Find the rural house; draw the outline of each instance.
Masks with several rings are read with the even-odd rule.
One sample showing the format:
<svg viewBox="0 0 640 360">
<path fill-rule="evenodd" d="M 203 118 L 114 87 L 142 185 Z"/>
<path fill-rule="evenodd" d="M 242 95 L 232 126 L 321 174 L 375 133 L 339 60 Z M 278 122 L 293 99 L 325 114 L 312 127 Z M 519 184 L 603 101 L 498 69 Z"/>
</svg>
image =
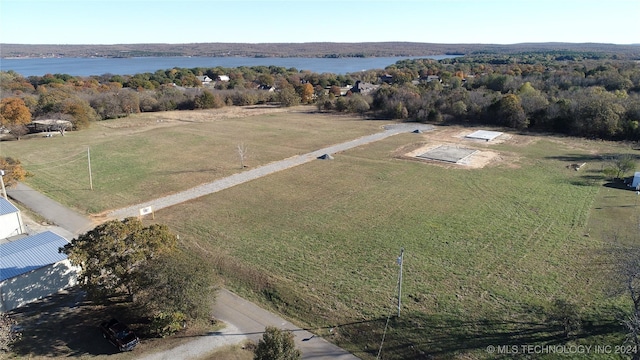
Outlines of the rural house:
<svg viewBox="0 0 640 360">
<path fill-rule="evenodd" d="M 27 126 L 31 132 L 46 132 L 57 131 L 63 134 L 65 130 L 69 130 L 73 128 L 73 124 L 68 120 L 54 119 L 44 119 L 40 120 L 35 120 L 28 124 Z"/>
<path fill-rule="evenodd" d="M 349 90 L 353 93 L 359 93 L 363 95 L 366 95 L 379 88 L 379 85 L 375 85 L 370 83 L 360 82 L 362 81 L 356 81 L 355 85 Z"/>
<path fill-rule="evenodd" d="M 427 81 L 425 82 L 431 82 L 435 81 L 436 82 L 442 82 L 439 76 L 435 75 L 428 75 L 425 80 Z"/>
<path fill-rule="evenodd" d="M 197 78 L 201 83 L 203 85 L 207 85 L 211 83 L 212 81 L 212 79 L 205 75 L 203 76 L 197 76 Z"/>
<path fill-rule="evenodd" d="M 394 79 L 395 78 L 391 75 L 387 74 L 380 76 L 380 82 L 391 84 L 393 83 Z"/>
</svg>

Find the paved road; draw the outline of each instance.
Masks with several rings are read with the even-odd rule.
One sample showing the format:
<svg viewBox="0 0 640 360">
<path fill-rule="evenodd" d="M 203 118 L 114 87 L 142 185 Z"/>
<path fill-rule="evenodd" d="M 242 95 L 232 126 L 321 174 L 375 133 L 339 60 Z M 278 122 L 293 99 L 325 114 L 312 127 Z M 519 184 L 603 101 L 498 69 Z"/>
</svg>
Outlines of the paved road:
<svg viewBox="0 0 640 360">
<path fill-rule="evenodd" d="M 321 338 L 316 337 L 309 332 L 301 329 L 270 312 L 222 288 L 218 294 L 217 300 L 213 310 L 213 315 L 227 324 L 226 328 L 218 332 L 200 337 L 188 343 L 166 351 L 148 355 L 141 359 L 152 360 L 197 359 L 221 346 L 236 344 L 248 339 L 258 342 L 266 326 L 276 326 L 283 329 L 293 330 L 296 337 L 296 344 L 303 354 L 302 359 L 328 359 L 349 360 L 357 358 L 346 351 Z M 93 228 L 94 224 L 91 220 L 68 209 L 53 200 L 23 184 L 14 190 L 7 192 L 10 196 L 35 212 L 39 212 L 51 222 L 58 226 L 45 227 L 25 218 L 33 231 L 52 230 L 67 238 L 71 235 L 75 236 Z"/>
<path fill-rule="evenodd" d="M 226 327 L 220 331 L 208 334 L 200 337 L 192 341 L 169 350 L 148 355 L 137 359 L 138 360 L 164 360 L 187 359 L 198 359 L 219 347 L 234 345 L 244 341 L 248 338 L 238 330 L 239 329 L 228 323 Z"/>
<path fill-rule="evenodd" d="M 223 289 L 219 291 L 213 311 L 215 317 L 226 322 L 232 322 L 240 331 L 239 335 L 244 335 L 249 339 L 257 342 L 262 336 L 266 326 L 273 326 L 283 329 L 290 330 L 294 334 L 296 346 L 303 354 L 302 359 L 324 359 L 347 360 L 357 360 L 357 357 L 320 337 L 317 337 L 312 333 L 295 325 L 268 311 L 261 308 L 255 304 L 246 300 L 227 290 Z M 221 337 L 231 337 L 235 334 L 222 334 Z"/>
<path fill-rule="evenodd" d="M 312 161 L 325 154 L 333 154 L 366 144 L 381 140 L 396 134 L 416 131 L 429 131 L 435 129 L 431 125 L 407 123 L 403 124 L 386 125 L 384 131 L 332 146 L 301 155 L 274 162 L 246 171 L 174 194 L 113 211 L 106 216 L 110 218 L 116 218 L 121 219 L 132 216 L 138 216 L 140 209 L 150 207 L 155 211 L 217 192 L 261 177 Z"/>
<path fill-rule="evenodd" d="M 20 182 L 16 187 L 7 190 L 7 195 L 18 202 L 24 205 L 34 212 L 39 214 L 49 222 L 54 224 L 72 234 L 72 238 L 94 228 L 97 224 L 85 216 L 80 215 L 57 202 Z"/>
</svg>

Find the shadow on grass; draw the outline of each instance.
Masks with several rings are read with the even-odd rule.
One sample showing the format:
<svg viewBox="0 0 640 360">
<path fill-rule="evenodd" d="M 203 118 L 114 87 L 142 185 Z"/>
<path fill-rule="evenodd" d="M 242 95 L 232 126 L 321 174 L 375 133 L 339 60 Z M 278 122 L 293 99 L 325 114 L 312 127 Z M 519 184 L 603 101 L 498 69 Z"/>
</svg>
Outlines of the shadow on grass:
<svg viewBox="0 0 640 360">
<path fill-rule="evenodd" d="M 555 322 L 542 321 L 538 322 L 491 320 L 467 321 L 449 315 L 435 315 L 431 316 L 421 313 L 406 313 L 400 318 L 394 317 L 390 320 L 381 352 L 384 359 L 449 359 L 470 352 L 479 352 L 490 355 L 485 352 L 488 346 L 559 345 L 572 341 L 621 333 L 620 323 L 614 320 L 596 323 L 590 322 L 583 324 L 581 330 L 568 337 L 563 326 Z M 385 325 L 386 319 L 381 319 L 371 322 L 340 325 L 339 331 L 362 349 L 362 353 L 354 355 L 364 357 L 376 357 L 379 351 Z"/>
<path fill-rule="evenodd" d="M 624 154 L 620 153 L 608 153 L 606 154 L 569 154 L 557 156 L 552 156 L 546 157 L 546 159 L 562 161 L 572 163 L 587 163 L 587 167 L 589 162 L 597 162 L 608 161 L 612 159 L 615 159 Z M 639 160 L 640 156 L 636 155 L 632 155 L 634 160 Z"/>
</svg>

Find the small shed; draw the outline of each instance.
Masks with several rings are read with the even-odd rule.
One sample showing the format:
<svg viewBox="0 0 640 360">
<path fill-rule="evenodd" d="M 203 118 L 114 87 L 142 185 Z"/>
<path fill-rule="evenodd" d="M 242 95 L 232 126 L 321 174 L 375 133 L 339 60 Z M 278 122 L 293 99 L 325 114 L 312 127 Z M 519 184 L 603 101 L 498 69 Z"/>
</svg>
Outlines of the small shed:
<svg viewBox="0 0 640 360">
<path fill-rule="evenodd" d="M 47 231 L 6 243 L 0 245 L 0 313 L 9 311 L 58 292 L 77 284 L 80 268 L 72 265 L 65 254 L 59 253 L 58 249 L 69 243 L 65 238 L 51 231 Z"/>
<path fill-rule="evenodd" d="M 24 233 L 24 225 L 22 221 L 20 210 L 9 201 L 2 197 L 0 197 L 0 239 L 4 239 L 15 236 L 20 235 Z"/>
<path fill-rule="evenodd" d="M 631 182 L 630 185 L 631 188 L 635 190 L 639 190 L 640 182 L 640 172 L 635 172 Z"/>
</svg>

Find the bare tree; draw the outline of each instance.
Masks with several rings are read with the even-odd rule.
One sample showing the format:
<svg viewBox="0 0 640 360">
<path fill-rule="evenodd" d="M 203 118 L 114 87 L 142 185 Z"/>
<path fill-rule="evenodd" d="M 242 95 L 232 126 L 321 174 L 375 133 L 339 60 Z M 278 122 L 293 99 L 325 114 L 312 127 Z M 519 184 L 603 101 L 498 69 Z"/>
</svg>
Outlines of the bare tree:
<svg viewBox="0 0 640 360">
<path fill-rule="evenodd" d="M 610 177 L 614 179 L 618 179 L 622 178 L 630 171 L 635 168 L 635 164 L 636 165 L 634 156 L 630 154 L 619 154 L 621 155 L 614 156 L 610 158 L 608 163 L 605 167 L 603 171 L 606 177 Z"/>
<path fill-rule="evenodd" d="M 242 170 L 244 167 L 245 169 L 245 161 L 247 157 L 248 148 L 245 143 L 241 143 L 237 145 L 237 152 L 239 156 Z"/>
</svg>

